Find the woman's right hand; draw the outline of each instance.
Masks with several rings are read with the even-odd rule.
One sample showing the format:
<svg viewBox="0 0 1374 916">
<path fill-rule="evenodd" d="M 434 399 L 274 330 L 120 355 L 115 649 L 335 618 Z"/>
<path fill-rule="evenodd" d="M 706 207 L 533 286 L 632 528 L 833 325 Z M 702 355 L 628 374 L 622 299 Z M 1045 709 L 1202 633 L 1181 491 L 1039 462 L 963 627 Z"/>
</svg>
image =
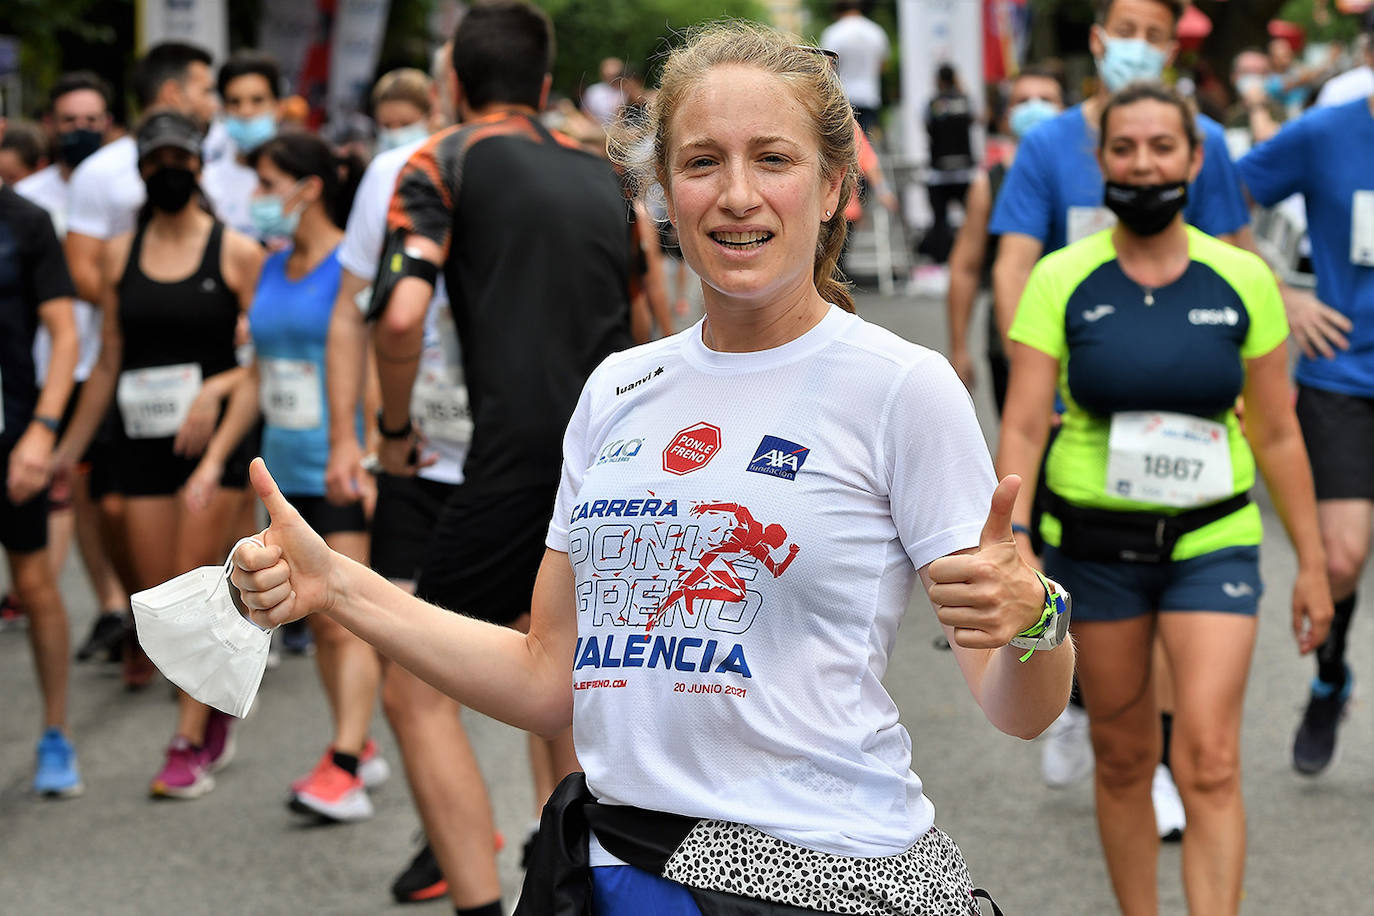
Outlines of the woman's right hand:
<svg viewBox="0 0 1374 916">
<path fill-rule="evenodd" d="M 230 579 L 253 622 L 265 628 L 278 626 L 314 613 L 331 611 L 337 598 L 333 577 L 338 557 L 285 499 L 259 456 L 250 465 L 250 479 L 270 518 L 269 526 L 259 536 L 265 547 L 243 543 L 234 554 L 234 566 Z"/>
</svg>

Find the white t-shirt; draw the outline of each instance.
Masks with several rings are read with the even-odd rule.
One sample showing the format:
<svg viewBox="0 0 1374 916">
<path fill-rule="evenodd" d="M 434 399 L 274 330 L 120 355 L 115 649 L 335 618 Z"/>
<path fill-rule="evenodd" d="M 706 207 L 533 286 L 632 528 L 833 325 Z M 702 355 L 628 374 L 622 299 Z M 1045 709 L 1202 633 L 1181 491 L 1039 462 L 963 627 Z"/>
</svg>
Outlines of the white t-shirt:
<svg viewBox="0 0 1374 916">
<path fill-rule="evenodd" d="M 14 191 L 47 211 L 59 239 L 65 237 L 69 196 L 68 182 L 62 176 L 60 169 L 55 163 L 15 183 Z M 74 299 L 74 314 L 79 343 L 79 355 L 74 377 L 79 383 L 87 379 L 99 355 L 102 323 L 101 313 L 91 304 L 79 299 Z M 35 336 L 33 350 L 37 381 L 41 385 L 46 378 L 51 352 L 51 336 L 46 326 L 40 323 Z"/>
<path fill-rule="evenodd" d="M 67 230 L 102 240 L 107 240 L 135 228 L 138 211 L 146 199 L 145 185 L 137 169 L 137 145 L 133 136 L 125 136 L 103 147 L 85 159 L 73 172 L 70 183 L 70 201 Z"/>
<path fill-rule="evenodd" d="M 201 186 L 208 198 L 215 202 L 216 216 L 228 226 L 256 239 L 258 234 L 251 217 L 251 198 L 258 184 L 257 173 L 234 156 L 224 156 L 205 166 L 202 172 Z"/>
<path fill-rule="evenodd" d="M 886 33 L 878 24 L 863 16 L 844 16 L 822 31 L 820 46 L 838 53 L 837 74 L 851 104 L 858 107 L 881 108 L 880 77 L 882 66 L 890 54 L 890 45 Z"/>
<path fill-rule="evenodd" d="M 339 251 L 341 267 L 358 277 L 369 281 L 375 277 L 387 233 L 387 213 L 399 174 L 408 159 L 427 140 L 420 140 L 378 155 L 369 164 L 359 184 Z M 450 404 L 466 409 L 467 399 L 455 338 L 441 331 L 441 318 L 447 311 L 448 302 L 442 279 L 437 284 L 425 320 L 421 375 L 428 371 L 445 374 L 452 390 L 446 396 Z M 418 472 L 420 477 L 448 484 L 463 483 L 462 467 L 470 444 L 468 438 L 441 438 L 425 428 L 424 417 L 416 417 L 417 423 L 440 460 Z M 444 324 L 445 331 L 452 326 L 451 319 Z"/>
<path fill-rule="evenodd" d="M 604 82 L 599 82 L 587 87 L 583 94 L 583 109 L 604 127 L 612 123 L 626 100 L 624 92 Z"/>
<path fill-rule="evenodd" d="M 1374 68 L 1366 65 L 1353 69 L 1332 78 L 1324 84 L 1319 93 L 1315 103 L 1316 107 L 1327 107 L 1339 105 L 1374 95 Z"/>
<path fill-rule="evenodd" d="M 911 766 L 912 743 L 882 682 L 898 627 L 922 565 L 977 543 L 995 485 L 990 458 L 967 392 L 943 357 L 834 307 L 814 329 L 781 347 L 760 352 L 720 353 L 704 347 L 700 323 L 675 336 L 611 356 L 590 376 L 565 436 L 563 476 L 546 544 L 569 555 L 575 574 L 579 638 L 574 659 L 574 736 L 590 789 L 601 802 L 746 823 L 786 841 L 830 853 L 873 857 L 903 851 L 932 826 L 935 812 Z"/>
</svg>

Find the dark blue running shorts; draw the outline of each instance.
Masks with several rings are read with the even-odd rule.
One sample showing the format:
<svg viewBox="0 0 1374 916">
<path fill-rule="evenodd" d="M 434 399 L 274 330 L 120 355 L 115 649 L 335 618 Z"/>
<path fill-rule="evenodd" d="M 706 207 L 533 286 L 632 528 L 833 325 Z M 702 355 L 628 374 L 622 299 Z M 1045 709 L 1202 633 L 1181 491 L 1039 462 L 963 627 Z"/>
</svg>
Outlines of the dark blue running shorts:
<svg viewBox="0 0 1374 916">
<path fill-rule="evenodd" d="M 1045 545 L 1043 556 L 1045 574 L 1066 588 L 1073 597 L 1072 613 L 1074 622 L 1106 622 L 1130 619 L 1158 611 L 1208 611 L 1255 615 L 1263 589 L 1258 566 L 1258 546 L 1227 547 L 1191 559 L 1160 564 L 1084 561 L 1067 557 L 1056 548 Z"/>
</svg>

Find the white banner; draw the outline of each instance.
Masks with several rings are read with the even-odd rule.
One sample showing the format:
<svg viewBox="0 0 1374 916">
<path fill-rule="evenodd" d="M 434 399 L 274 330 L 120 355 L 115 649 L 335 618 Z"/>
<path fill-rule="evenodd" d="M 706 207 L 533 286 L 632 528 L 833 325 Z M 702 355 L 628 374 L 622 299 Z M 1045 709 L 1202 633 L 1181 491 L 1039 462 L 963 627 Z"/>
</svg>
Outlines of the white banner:
<svg viewBox="0 0 1374 916">
<path fill-rule="evenodd" d="M 331 121 L 343 120 L 349 114 L 366 110 L 368 104 L 367 95 L 371 88 L 387 19 L 389 0 L 338 0 L 335 17 L 330 58 L 328 108 Z"/>
<path fill-rule="evenodd" d="M 898 27 L 901 50 L 901 102 L 899 135 L 905 155 L 911 160 L 924 163 L 928 156 L 928 137 L 924 121 L 926 107 L 934 93 L 935 71 L 943 62 L 954 66 L 964 93 L 968 96 L 976 118 L 981 118 L 984 112 L 982 0 L 898 0 Z M 981 160 L 982 131 L 975 130 L 975 157 Z"/>
<path fill-rule="evenodd" d="M 178 41 L 198 46 L 209 52 L 217 63 L 225 60 L 228 50 L 227 0 L 137 0 L 137 19 L 138 54 L 143 54 L 151 47 L 165 41 Z"/>
</svg>

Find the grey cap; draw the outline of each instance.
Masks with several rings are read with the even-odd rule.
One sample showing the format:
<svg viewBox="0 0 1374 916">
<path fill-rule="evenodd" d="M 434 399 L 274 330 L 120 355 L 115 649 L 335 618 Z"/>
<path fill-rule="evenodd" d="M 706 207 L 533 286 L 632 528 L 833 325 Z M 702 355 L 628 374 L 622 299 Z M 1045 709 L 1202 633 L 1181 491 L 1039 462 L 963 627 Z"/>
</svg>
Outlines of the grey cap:
<svg viewBox="0 0 1374 916">
<path fill-rule="evenodd" d="M 174 111 L 162 110 L 147 116 L 138 129 L 136 138 L 138 155 L 140 161 L 160 148 L 169 147 L 180 149 L 200 158 L 202 152 L 202 131 L 189 117 Z"/>
</svg>

